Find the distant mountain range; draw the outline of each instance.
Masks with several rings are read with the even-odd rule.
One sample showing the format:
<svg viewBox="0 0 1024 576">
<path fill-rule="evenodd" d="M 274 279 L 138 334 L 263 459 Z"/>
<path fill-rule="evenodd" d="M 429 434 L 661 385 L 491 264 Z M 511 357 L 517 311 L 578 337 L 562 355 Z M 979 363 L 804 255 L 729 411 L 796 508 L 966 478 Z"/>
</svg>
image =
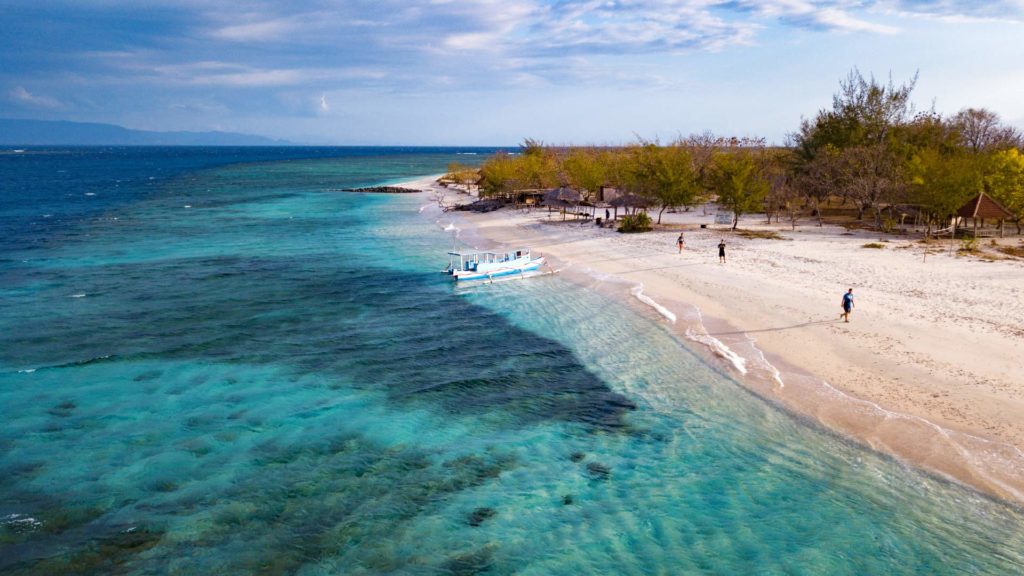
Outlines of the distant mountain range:
<svg viewBox="0 0 1024 576">
<path fill-rule="evenodd" d="M 184 131 L 164 132 L 134 130 L 111 124 L 58 121 L 7 119 L 0 118 L 0 145 L 110 145 L 139 146 L 156 145 L 173 146 L 177 145 L 228 146 L 291 145 L 291 142 L 244 134 L 214 131 L 210 132 L 188 132 Z"/>
</svg>

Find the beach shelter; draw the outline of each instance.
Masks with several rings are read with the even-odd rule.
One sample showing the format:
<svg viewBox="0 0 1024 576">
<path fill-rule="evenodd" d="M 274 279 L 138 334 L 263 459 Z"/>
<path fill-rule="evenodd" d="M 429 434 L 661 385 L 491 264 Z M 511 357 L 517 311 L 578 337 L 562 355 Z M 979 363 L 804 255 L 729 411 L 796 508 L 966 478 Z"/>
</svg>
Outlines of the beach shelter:
<svg viewBox="0 0 1024 576">
<path fill-rule="evenodd" d="M 582 195 L 579 191 L 566 187 L 559 188 L 550 190 L 544 194 L 544 199 L 542 203 L 545 206 L 558 208 L 563 211 L 563 221 L 564 219 L 564 211 L 569 208 L 578 206 L 582 201 Z"/>
<path fill-rule="evenodd" d="M 654 201 L 646 197 L 634 194 L 626 194 L 615 198 L 609 202 L 615 209 L 617 219 L 617 211 L 619 207 L 625 208 L 628 214 L 631 208 L 634 214 L 639 208 L 645 210 L 656 203 Z"/>
<path fill-rule="evenodd" d="M 977 237 L 979 219 L 984 227 L 984 219 L 998 220 L 999 226 L 1000 237 L 1002 237 L 1003 231 L 1003 224 L 1005 220 L 1015 218 L 1012 213 L 992 198 L 982 192 L 969 201 L 956 212 L 957 216 L 964 218 L 969 218 L 973 219 L 974 236 Z"/>
</svg>

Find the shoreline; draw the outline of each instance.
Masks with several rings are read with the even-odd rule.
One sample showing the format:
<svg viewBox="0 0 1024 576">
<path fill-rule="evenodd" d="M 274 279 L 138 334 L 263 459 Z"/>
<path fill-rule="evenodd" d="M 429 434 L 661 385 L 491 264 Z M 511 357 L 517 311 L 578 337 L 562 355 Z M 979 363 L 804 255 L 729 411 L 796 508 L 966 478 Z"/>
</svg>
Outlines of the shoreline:
<svg viewBox="0 0 1024 576">
<path fill-rule="evenodd" d="M 936 254 L 924 262 L 913 246 L 877 250 L 861 248 L 865 241 L 877 240 L 877 234 L 809 225 L 792 232 L 749 216 L 740 228 L 778 230 L 785 240 L 745 239 L 713 226 L 713 216 L 703 216 L 697 208 L 693 213 L 665 214 L 672 229 L 632 235 L 572 222 L 547 222 L 547 212 L 503 209 L 489 214 L 437 214 L 443 222 L 460 228 L 460 239 L 479 248 L 519 243 L 558 261 L 564 275 L 583 283 L 602 284 L 601 277 L 624 282 L 608 293 L 651 308 L 680 340 L 702 348 L 751 393 L 886 455 L 1019 506 L 1024 503 L 1024 391 L 1018 357 L 1024 346 L 1024 326 L 1019 325 L 1024 286 L 1024 262 L 993 262 Z M 860 298 L 848 325 L 838 320 L 839 296 L 851 285 Z M 727 240 L 729 263 L 719 265 L 715 245 L 723 237 Z M 435 194 L 456 195 L 423 178 L 414 182 Z M 688 246 L 682 255 L 676 253 L 675 237 L 684 228 Z M 988 283 L 989 294 L 975 289 Z"/>
</svg>

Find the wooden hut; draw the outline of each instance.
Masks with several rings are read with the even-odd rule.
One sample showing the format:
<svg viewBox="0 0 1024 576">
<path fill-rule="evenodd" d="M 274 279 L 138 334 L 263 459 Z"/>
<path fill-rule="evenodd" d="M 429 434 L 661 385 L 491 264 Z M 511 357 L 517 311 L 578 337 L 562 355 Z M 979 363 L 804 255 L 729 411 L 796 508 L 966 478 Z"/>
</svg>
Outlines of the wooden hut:
<svg viewBox="0 0 1024 576">
<path fill-rule="evenodd" d="M 533 206 L 541 205 L 544 201 L 546 194 L 551 190 L 547 189 L 517 189 L 512 194 L 514 202 L 518 205 L 524 205 L 528 207 Z"/>
<path fill-rule="evenodd" d="M 617 187 L 606 184 L 599 187 L 596 200 L 602 203 L 609 203 L 616 198 L 622 195 L 621 191 Z"/>
<path fill-rule="evenodd" d="M 582 193 L 577 190 L 566 187 L 549 190 L 544 195 L 542 205 L 548 207 L 550 212 L 550 208 L 559 208 L 563 215 L 563 221 L 565 217 L 565 212 L 571 208 L 574 209 L 583 203 Z M 574 216 L 579 216 L 577 215 L 574 210 Z"/>
<path fill-rule="evenodd" d="M 1003 234 L 1003 225 L 1005 220 L 1015 218 L 1012 213 L 996 201 L 982 192 L 962 206 L 956 213 L 958 217 L 969 218 L 973 221 L 974 236 L 977 237 L 979 220 L 983 228 L 985 219 L 996 220 L 999 222 L 999 228 L 1000 238 Z"/>
</svg>

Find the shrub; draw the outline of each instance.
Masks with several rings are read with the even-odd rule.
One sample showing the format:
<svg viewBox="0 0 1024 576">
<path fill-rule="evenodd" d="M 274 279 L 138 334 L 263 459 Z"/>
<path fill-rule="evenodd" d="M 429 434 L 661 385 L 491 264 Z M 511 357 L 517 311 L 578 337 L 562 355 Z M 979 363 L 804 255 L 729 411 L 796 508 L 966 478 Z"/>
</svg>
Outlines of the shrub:
<svg viewBox="0 0 1024 576">
<path fill-rule="evenodd" d="M 978 248 L 978 242 L 977 238 L 972 237 L 968 238 L 961 239 L 961 246 L 959 250 L 960 252 L 964 252 L 971 253 L 976 252 Z"/>
<path fill-rule="evenodd" d="M 865 248 L 881 249 L 885 248 L 885 245 L 880 243 L 874 242 L 870 243 L 866 243 L 861 247 Z"/>
<path fill-rule="evenodd" d="M 751 230 L 739 229 L 735 231 L 738 236 L 750 239 L 770 239 L 781 240 L 785 238 L 778 233 L 778 232 L 770 230 L 764 231 L 757 231 Z"/>
<path fill-rule="evenodd" d="M 627 233 L 644 232 L 652 230 L 651 219 L 647 213 L 643 212 L 639 212 L 631 215 L 625 215 L 622 219 L 618 231 L 622 233 Z"/>
<path fill-rule="evenodd" d="M 892 233 L 896 229 L 898 225 L 898 220 L 888 216 L 883 219 L 881 223 L 881 230 L 887 233 Z"/>
</svg>

